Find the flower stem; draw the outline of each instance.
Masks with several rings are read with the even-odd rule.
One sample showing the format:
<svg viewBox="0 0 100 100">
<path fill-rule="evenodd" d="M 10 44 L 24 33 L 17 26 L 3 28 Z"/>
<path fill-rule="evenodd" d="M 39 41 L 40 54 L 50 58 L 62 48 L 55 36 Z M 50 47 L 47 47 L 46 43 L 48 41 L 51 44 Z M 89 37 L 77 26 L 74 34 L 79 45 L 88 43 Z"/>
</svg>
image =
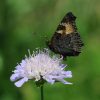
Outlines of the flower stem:
<svg viewBox="0 0 100 100">
<path fill-rule="evenodd" d="M 43 88 L 43 84 L 40 88 L 41 94 L 41 100 L 44 100 Z"/>
</svg>

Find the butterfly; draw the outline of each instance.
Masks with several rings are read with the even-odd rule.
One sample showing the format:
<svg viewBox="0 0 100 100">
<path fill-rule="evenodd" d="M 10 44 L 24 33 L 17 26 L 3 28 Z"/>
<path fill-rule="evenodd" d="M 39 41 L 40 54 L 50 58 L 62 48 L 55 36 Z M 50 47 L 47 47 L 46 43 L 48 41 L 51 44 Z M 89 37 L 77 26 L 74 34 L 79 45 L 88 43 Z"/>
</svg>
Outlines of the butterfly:
<svg viewBox="0 0 100 100">
<path fill-rule="evenodd" d="M 81 49 L 84 44 L 81 39 L 79 32 L 77 32 L 76 22 L 75 24 L 75 22 L 76 18 L 73 14 L 72 12 L 68 12 L 62 20 L 58 26 L 55 32 L 50 41 L 47 42 L 47 47 L 48 45 L 49 49 L 55 53 L 59 54 L 63 56 L 63 58 L 66 58 L 68 56 L 77 56 L 81 53 Z"/>
</svg>

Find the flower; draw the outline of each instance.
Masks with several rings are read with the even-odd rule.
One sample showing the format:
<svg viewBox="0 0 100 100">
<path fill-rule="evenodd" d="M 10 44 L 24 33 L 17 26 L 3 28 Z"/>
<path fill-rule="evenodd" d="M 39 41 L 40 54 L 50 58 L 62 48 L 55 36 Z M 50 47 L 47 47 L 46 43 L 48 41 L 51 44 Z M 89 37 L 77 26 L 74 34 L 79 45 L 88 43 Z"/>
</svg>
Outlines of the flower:
<svg viewBox="0 0 100 100">
<path fill-rule="evenodd" d="M 14 69 L 13 73 L 10 78 L 11 81 L 13 81 L 16 83 L 14 84 L 18 87 L 21 87 L 24 83 L 31 79 L 35 81 L 35 82 L 39 82 L 40 80 L 44 80 L 44 81 L 52 84 L 57 81 L 59 81 L 65 84 L 73 84 L 69 82 L 68 83 L 65 79 L 64 81 L 64 78 L 71 78 L 72 76 L 72 75 L 71 71 L 66 71 L 63 69 L 67 66 L 64 64 L 62 64 L 62 59 L 64 58 L 60 58 L 55 55 L 51 56 L 50 57 L 50 53 L 48 49 L 43 49 L 45 50 L 40 51 L 42 50 L 38 50 L 32 53 L 31 55 L 29 51 L 29 57 L 26 56 L 25 59 L 22 60 L 20 64 L 17 65 L 15 71 Z M 16 82 L 14 81 L 16 81 L 18 82 Z"/>
</svg>

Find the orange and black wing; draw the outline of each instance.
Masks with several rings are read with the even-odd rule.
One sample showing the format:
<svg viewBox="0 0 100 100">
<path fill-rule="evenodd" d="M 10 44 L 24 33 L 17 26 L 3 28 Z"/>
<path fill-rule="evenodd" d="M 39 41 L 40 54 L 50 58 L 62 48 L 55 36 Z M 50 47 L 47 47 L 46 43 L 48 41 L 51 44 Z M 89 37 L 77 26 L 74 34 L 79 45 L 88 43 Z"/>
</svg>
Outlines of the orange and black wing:
<svg viewBox="0 0 100 100">
<path fill-rule="evenodd" d="M 51 39 L 51 40 L 48 44 L 48 45 L 51 51 L 52 50 L 54 52 L 59 54 L 63 56 L 63 57 L 70 56 L 78 56 L 81 52 L 81 47 L 84 45 L 81 39 L 80 35 L 77 31 L 76 22 L 75 24 L 76 17 L 70 12 L 66 14 L 64 18 L 63 18 L 61 22 L 58 26 L 54 34 Z"/>
</svg>

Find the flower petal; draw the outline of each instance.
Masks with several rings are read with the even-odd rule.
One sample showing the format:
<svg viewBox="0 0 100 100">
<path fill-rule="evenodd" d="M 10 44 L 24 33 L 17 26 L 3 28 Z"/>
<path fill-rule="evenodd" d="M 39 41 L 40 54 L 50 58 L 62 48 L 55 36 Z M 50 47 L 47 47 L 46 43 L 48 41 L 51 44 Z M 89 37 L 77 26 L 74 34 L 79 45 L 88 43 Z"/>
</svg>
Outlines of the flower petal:
<svg viewBox="0 0 100 100">
<path fill-rule="evenodd" d="M 21 78 L 19 75 L 19 73 L 15 73 L 17 74 L 12 74 L 12 76 L 10 78 L 11 81 L 15 81 L 20 78 Z"/>
<path fill-rule="evenodd" d="M 57 80 L 65 84 L 73 84 L 69 82 L 68 82 L 63 79 L 59 79 Z"/>
<path fill-rule="evenodd" d="M 72 72 L 70 71 L 66 71 L 65 76 L 66 74 L 66 78 L 71 78 L 72 76 Z"/>
<path fill-rule="evenodd" d="M 68 65 L 62 64 L 60 66 L 62 70 Z"/>
<path fill-rule="evenodd" d="M 43 79 L 44 79 L 48 82 L 52 84 L 56 81 L 53 79 L 52 80 L 52 76 L 48 75 L 46 76 L 44 76 Z"/>
<path fill-rule="evenodd" d="M 17 87 L 21 87 L 24 83 L 28 81 L 28 79 L 29 78 L 25 77 L 24 78 L 15 83 L 15 84 Z"/>
</svg>

